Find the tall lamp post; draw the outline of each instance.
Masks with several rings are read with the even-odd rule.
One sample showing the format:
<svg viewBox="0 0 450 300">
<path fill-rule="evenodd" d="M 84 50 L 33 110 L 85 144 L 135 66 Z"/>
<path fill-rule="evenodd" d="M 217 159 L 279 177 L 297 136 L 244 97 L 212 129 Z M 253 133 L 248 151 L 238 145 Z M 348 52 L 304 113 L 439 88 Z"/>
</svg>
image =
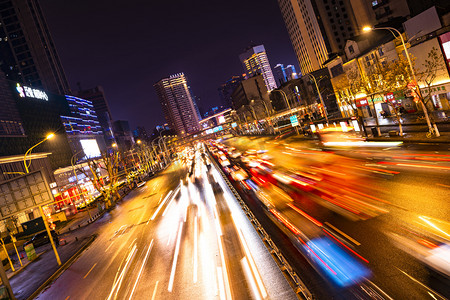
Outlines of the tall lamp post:
<svg viewBox="0 0 450 300">
<path fill-rule="evenodd" d="M 26 173 L 29 173 L 29 165 L 27 162 L 27 156 L 31 154 L 32 150 L 39 145 L 48 140 L 53 138 L 56 135 L 53 133 L 51 133 L 47 135 L 46 138 L 36 144 L 27 150 L 24 156 L 24 165 Z M 31 162 L 30 163 L 31 165 Z"/>
<path fill-rule="evenodd" d="M 323 108 L 326 121 L 328 124 L 328 118 L 326 108 L 324 104 L 324 102 L 318 86 L 317 81 L 314 75 L 310 74 L 306 74 L 312 78 L 315 84 L 316 89 L 319 96 L 319 98 Z"/>
<path fill-rule="evenodd" d="M 75 168 L 75 159 L 78 154 L 84 150 L 81 150 L 77 152 L 72 156 L 71 161 L 72 170 L 74 174 L 76 183 L 77 190 L 79 194 L 81 196 L 85 203 L 87 211 L 88 211 L 89 219 L 93 219 L 92 218 L 88 204 L 86 199 L 79 185 L 78 177 Z"/>
<path fill-rule="evenodd" d="M 421 94 L 421 93 L 412 63 L 403 37 L 399 30 L 395 28 L 391 27 L 379 27 L 375 28 L 368 26 L 367 26 L 363 28 L 363 32 L 369 32 L 373 30 L 387 30 L 391 32 L 395 39 L 397 39 L 397 36 L 393 33 L 395 32 L 398 34 L 401 40 L 404 51 L 407 58 L 410 69 L 411 74 L 413 78 L 414 82 L 417 86 L 416 88 L 417 90 L 417 94 Z M 430 132 L 432 131 L 432 126 L 429 117 L 427 109 L 423 101 L 420 101 L 423 109 L 424 113 Z M 435 131 L 436 129 L 436 136 L 440 136 L 439 132 L 436 126 Z"/>
</svg>

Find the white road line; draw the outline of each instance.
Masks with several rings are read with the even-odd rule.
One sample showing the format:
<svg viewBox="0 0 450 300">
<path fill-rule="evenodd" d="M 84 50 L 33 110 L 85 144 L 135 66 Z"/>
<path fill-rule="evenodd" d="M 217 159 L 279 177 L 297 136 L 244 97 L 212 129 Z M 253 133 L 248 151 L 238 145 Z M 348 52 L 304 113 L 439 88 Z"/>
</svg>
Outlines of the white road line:
<svg viewBox="0 0 450 300">
<path fill-rule="evenodd" d="M 151 300 L 154 300 L 155 298 L 158 285 L 159 281 L 156 281 L 155 287 L 153 293 Z"/>
<path fill-rule="evenodd" d="M 109 246 L 108 246 L 105 250 L 106 253 L 112 245 L 115 241 L 115 240 L 111 242 Z"/>
<path fill-rule="evenodd" d="M 174 279 L 176 268 L 179 252 L 181 237 L 183 222 L 180 222 L 176 246 L 174 254 L 173 262 L 171 272 L 169 281 L 168 290 L 170 292 L 172 292 Z"/>
<path fill-rule="evenodd" d="M 138 274 L 134 285 L 130 295 L 129 298 L 129 300 L 131 300 L 138 283 L 142 273 L 144 267 L 146 263 L 151 250 L 153 245 L 153 238 L 149 246 L 143 262 L 141 266 L 140 270 Z"/>
</svg>

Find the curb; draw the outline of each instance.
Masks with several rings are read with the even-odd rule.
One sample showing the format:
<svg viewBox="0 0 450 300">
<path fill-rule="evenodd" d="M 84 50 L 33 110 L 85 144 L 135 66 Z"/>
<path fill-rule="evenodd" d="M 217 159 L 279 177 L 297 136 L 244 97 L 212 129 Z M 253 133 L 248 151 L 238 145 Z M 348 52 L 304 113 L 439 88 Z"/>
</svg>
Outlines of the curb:
<svg viewBox="0 0 450 300">
<path fill-rule="evenodd" d="M 435 140 L 431 138 L 432 139 L 403 139 L 393 138 L 395 139 L 387 138 L 368 138 L 365 140 L 370 141 L 393 141 L 393 142 L 397 141 L 405 143 L 417 143 L 438 144 L 440 143 L 445 144 L 450 143 L 450 140 Z"/>
<path fill-rule="evenodd" d="M 24 265 L 19 269 L 12 273 L 10 273 L 11 275 L 9 276 L 7 275 L 8 280 L 12 278 L 22 272 L 25 268 L 26 267 L 30 264 L 36 260 L 42 255 L 47 252 L 49 251 L 47 250 L 46 250 L 42 252 L 38 254 L 37 253 L 35 260 L 31 261 L 30 261 Z"/>
<path fill-rule="evenodd" d="M 84 245 L 73 255 L 62 265 L 40 286 L 27 298 L 27 300 L 31 300 L 38 296 L 45 287 L 55 280 L 64 271 L 74 262 L 76 258 L 78 258 L 85 249 L 89 247 L 96 238 L 97 236 L 95 233 L 86 243 L 85 245 Z"/>
</svg>

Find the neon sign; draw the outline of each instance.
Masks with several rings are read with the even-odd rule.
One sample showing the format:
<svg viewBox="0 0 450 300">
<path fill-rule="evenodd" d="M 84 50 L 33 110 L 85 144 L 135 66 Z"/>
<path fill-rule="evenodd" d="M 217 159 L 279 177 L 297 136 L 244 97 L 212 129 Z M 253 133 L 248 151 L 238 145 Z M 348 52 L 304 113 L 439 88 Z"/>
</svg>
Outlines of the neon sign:
<svg viewBox="0 0 450 300">
<path fill-rule="evenodd" d="M 16 89 L 19 94 L 19 96 L 23 98 L 27 97 L 39 99 L 48 101 L 48 95 L 43 91 L 31 87 L 25 86 L 21 86 L 18 82 L 16 88 Z"/>
</svg>

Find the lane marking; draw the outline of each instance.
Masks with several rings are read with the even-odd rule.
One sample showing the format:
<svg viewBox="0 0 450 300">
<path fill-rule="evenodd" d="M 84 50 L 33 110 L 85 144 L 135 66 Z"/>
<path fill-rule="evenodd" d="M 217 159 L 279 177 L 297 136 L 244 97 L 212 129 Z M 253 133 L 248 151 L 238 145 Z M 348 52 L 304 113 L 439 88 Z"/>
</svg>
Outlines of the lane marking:
<svg viewBox="0 0 450 300">
<path fill-rule="evenodd" d="M 399 271 L 405 275 L 413 281 L 417 283 L 426 289 L 430 292 L 434 293 L 437 296 L 441 299 L 447 299 L 432 289 L 422 283 L 407 273 L 397 267 L 395 268 L 399 270 Z"/>
<path fill-rule="evenodd" d="M 106 253 L 115 241 L 114 239 L 110 244 L 105 250 Z"/>
<path fill-rule="evenodd" d="M 154 300 L 156 295 L 156 293 L 158 286 L 159 281 L 156 281 L 155 287 L 153 293 L 151 300 Z"/>
<path fill-rule="evenodd" d="M 83 278 L 84 279 L 87 277 L 97 264 L 96 262 L 86 274 Z"/>
<path fill-rule="evenodd" d="M 360 243 L 345 233 L 335 227 L 329 223 L 327 222 L 325 222 L 325 224 L 345 237 L 358 246 L 362 245 L 360 244 L 362 243 Z"/>
<path fill-rule="evenodd" d="M 71 297 L 69 296 L 68 296 L 64 299 L 67 300 Z"/>
<path fill-rule="evenodd" d="M 169 281 L 168 290 L 170 292 L 172 292 L 174 279 L 176 268 L 179 253 L 181 238 L 182 229 L 183 225 L 183 222 L 180 222 L 178 233 L 178 236 L 175 250 L 174 255 L 172 267 Z"/>
<path fill-rule="evenodd" d="M 136 288 L 142 273 L 144 267 L 146 263 L 149 256 L 151 249 L 152 251 L 153 242 L 154 240 L 152 239 L 149 246 L 139 272 L 137 276 L 136 280 L 131 293 L 129 297 L 129 300 L 131 300 Z"/>
</svg>

